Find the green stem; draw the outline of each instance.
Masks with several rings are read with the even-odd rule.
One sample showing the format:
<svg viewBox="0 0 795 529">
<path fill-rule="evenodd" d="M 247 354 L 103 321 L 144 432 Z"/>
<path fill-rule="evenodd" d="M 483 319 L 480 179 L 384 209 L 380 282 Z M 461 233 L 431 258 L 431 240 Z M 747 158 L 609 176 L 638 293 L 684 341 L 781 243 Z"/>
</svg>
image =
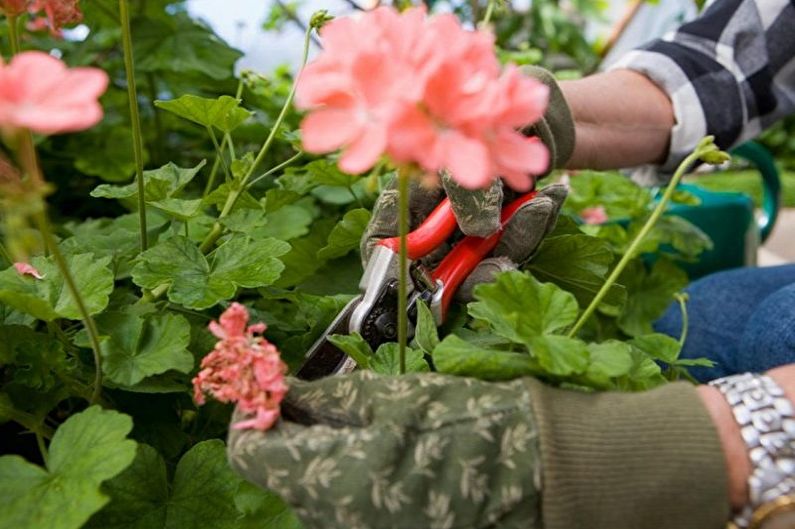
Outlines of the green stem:
<svg viewBox="0 0 795 529">
<path fill-rule="evenodd" d="M 94 320 L 88 311 L 82 296 L 75 282 L 64 257 L 59 250 L 56 240 L 52 233 L 46 211 L 46 203 L 42 197 L 40 203 L 35 212 L 32 216 L 42 236 L 45 246 L 53 258 L 70 294 L 75 302 L 88 335 L 95 361 L 95 377 L 91 403 L 97 403 L 101 394 L 102 377 L 99 335 Z M 30 181 L 36 186 L 43 186 L 44 182 L 38 162 L 32 136 L 28 131 L 23 131 L 20 137 L 21 158 Z"/>
<path fill-rule="evenodd" d="M 136 177 L 138 193 L 138 202 L 140 233 L 140 243 L 141 251 L 145 251 L 148 246 L 147 236 L 146 217 L 145 190 L 143 172 L 143 144 L 139 113 L 133 56 L 128 0 L 119 0 L 120 23 L 122 31 L 122 41 L 129 102 L 133 141 L 133 146 L 136 169 Z"/>
<path fill-rule="evenodd" d="M 224 146 L 228 146 L 231 161 L 236 161 L 237 157 L 233 141 L 229 132 L 225 133 L 221 143 L 222 150 Z"/>
<path fill-rule="evenodd" d="M 1 241 L 0 243 L 0 256 L 3 260 L 7 262 L 7 266 L 11 266 L 14 262 L 10 254 L 3 243 Z"/>
<path fill-rule="evenodd" d="M 47 465 L 48 461 L 48 451 L 42 435 L 36 430 L 35 434 L 37 445 L 43 461 L 45 466 Z"/>
<path fill-rule="evenodd" d="M 495 8 L 496 0 L 489 0 L 486 12 L 483 19 L 478 26 L 485 27 L 489 24 Z"/>
<path fill-rule="evenodd" d="M 406 369 L 406 354 L 408 322 L 407 303 L 408 266 L 407 247 L 408 221 L 409 194 L 410 190 L 408 169 L 399 167 L 398 172 L 399 212 L 399 235 L 400 239 L 399 252 L 398 302 L 398 335 L 400 370 L 400 374 L 404 374 Z"/>
<path fill-rule="evenodd" d="M 217 138 L 211 126 L 207 126 L 206 128 L 209 135 L 214 146 L 216 153 L 217 160 L 219 160 L 223 168 L 225 175 L 228 180 L 232 178 L 229 167 L 224 158 L 223 149 L 223 145 L 218 143 Z"/>
<path fill-rule="evenodd" d="M 676 293 L 674 297 L 679 303 L 682 321 L 682 329 L 679 340 L 680 351 L 682 347 L 683 347 L 687 337 L 689 324 L 689 318 L 686 303 L 688 298 L 687 294 L 680 293 Z"/>
<path fill-rule="evenodd" d="M 7 23 L 9 30 L 9 36 L 11 55 L 12 57 L 20 52 L 20 48 L 19 36 L 18 21 L 18 17 L 14 16 L 7 16 Z"/>
<path fill-rule="evenodd" d="M 269 150 L 281 126 L 292 103 L 300 74 L 307 62 L 312 28 L 310 26 L 305 33 L 304 46 L 302 60 L 298 73 L 285 102 L 268 136 L 249 169 L 241 180 L 240 185 L 229 193 L 225 204 L 211 230 L 200 245 L 200 250 L 206 253 L 215 243 L 223 232 L 223 228 L 219 221 L 227 216 L 240 196 L 245 190 L 248 181 Z"/>
<path fill-rule="evenodd" d="M 97 403 L 100 398 L 102 383 L 102 365 L 99 335 L 96 325 L 85 304 L 83 297 L 76 284 L 66 261 L 59 249 L 56 241 L 51 231 L 43 203 L 41 208 L 34 216 L 37 226 L 52 257 L 65 282 L 67 289 L 74 300 L 82 319 L 88 335 L 95 362 L 95 369 L 94 386 L 91 398 L 91 404 Z"/>
<path fill-rule="evenodd" d="M 212 190 L 214 186 L 217 173 L 220 166 L 220 158 L 216 156 L 206 185 L 203 193 L 202 198 L 205 198 Z"/>
<path fill-rule="evenodd" d="M 664 195 L 655 208 L 648 219 L 596 295 L 569 332 L 567 337 L 574 337 L 580 330 L 594 312 L 623 271 L 639 249 L 643 241 L 664 212 L 680 180 L 693 163 L 701 157 L 702 153 L 700 148 L 687 157 L 680 165 L 666 188 Z"/>
<path fill-rule="evenodd" d="M 303 156 L 304 152 L 300 151 L 290 158 L 289 159 L 270 169 L 250 182 L 245 189 L 249 189 L 263 179 L 275 173 L 294 162 L 302 156 Z"/>
</svg>

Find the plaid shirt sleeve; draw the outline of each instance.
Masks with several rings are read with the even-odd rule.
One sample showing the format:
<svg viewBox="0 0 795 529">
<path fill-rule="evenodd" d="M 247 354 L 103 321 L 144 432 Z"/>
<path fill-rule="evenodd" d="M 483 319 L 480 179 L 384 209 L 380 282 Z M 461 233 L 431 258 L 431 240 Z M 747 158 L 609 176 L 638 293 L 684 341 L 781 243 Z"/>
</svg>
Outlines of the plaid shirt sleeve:
<svg viewBox="0 0 795 529">
<path fill-rule="evenodd" d="M 672 100 L 676 122 L 672 132 L 669 157 L 661 168 L 671 172 L 681 160 L 691 152 L 702 137 L 708 134 L 714 135 L 719 146 L 725 149 L 755 136 L 781 118 L 795 111 L 795 0 L 715 0 L 700 17 L 667 35 L 625 55 L 611 69 L 628 68 L 644 74 L 661 87 Z"/>
</svg>

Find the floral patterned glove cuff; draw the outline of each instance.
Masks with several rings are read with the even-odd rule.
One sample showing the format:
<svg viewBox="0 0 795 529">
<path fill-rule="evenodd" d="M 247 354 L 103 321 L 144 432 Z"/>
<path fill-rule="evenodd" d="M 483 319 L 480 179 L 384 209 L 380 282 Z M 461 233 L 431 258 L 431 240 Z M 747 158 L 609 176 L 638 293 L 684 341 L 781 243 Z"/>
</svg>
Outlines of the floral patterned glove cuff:
<svg viewBox="0 0 795 529">
<path fill-rule="evenodd" d="M 231 465 L 249 481 L 278 493 L 294 510 L 306 529 L 435 529 L 540 528 L 540 475 L 537 430 L 531 407 L 530 394 L 524 382 L 489 383 L 471 379 L 432 374 L 385 377 L 364 371 L 345 376 L 331 377 L 312 382 L 293 380 L 283 406 L 283 419 L 269 432 L 231 430 L 228 445 Z"/>
</svg>

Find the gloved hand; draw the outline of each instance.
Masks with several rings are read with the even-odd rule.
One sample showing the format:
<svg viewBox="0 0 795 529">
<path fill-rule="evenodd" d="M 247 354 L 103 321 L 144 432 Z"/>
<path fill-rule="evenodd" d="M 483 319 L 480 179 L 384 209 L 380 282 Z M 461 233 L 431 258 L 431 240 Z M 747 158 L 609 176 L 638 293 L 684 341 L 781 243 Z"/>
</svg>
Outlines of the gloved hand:
<svg viewBox="0 0 795 529">
<path fill-rule="evenodd" d="M 484 259 L 459 289 L 457 297 L 464 301 L 470 300 L 472 290 L 476 284 L 489 281 L 499 272 L 515 269 L 530 258 L 546 235 L 554 226 L 567 192 L 565 186 L 553 185 L 543 189 L 538 197 L 522 207 L 511 220 L 491 258 Z M 449 196 L 459 227 L 464 234 L 482 237 L 490 235 L 499 229 L 501 206 L 515 195 L 512 191 L 504 189 L 501 181 L 495 181 L 489 189 L 472 191 L 458 186 L 448 175 L 442 174 L 442 189 L 431 189 L 412 182 L 410 208 L 410 228 L 416 228 L 442 199 L 445 193 Z M 523 72 L 547 85 L 550 90 L 548 108 L 542 119 L 525 129 L 525 134 L 538 136 L 550 151 L 551 169 L 562 167 L 572 154 L 575 136 L 574 124 L 569 108 L 552 74 L 542 67 L 523 67 Z M 398 193 L 393 182 L 381 195 L 376 203 L 371 220 L 361 240 L 361 255 L 365 266 L 373 248 L 380 239 L 398 235 Z M 432 255 L 427 259 L 432 262 L 439 256 Z M 448 249 L 444 248 L 440 252 L 446 253 Z"/>
<path fill-rule="evenodd" d="M 516 269 L 533 255 L 544 238 L 554 227 L 562 205 L 567 195 L 567 188 L 559 183 L 542 188 L 536 197 L 519 208 L 505 228 L 492 257 L 483 260 L 460 287 L 456 297 L 463 301 L 472 300 L 472 290 L 476 284 L 491 281 L 497 273 Z M 512 192 L 503 190 L 502 182 L 497 181 L 489 189 L 472 191 L 459 186 L 444 174 L 442 180 L 443 188 L 428 188 L 418 183 L 412 182 L 409 209 L 411 229 L 417 227 L 443 198 L 445 191 L 449 197 L 460 228 L 465 234 L 484 237 L 494 233 L 500 226 L 500 214 L 505 194 L 511 196 Z M 378 240 L 398 235 L 398 192 L 393 184 L 379 196 L 374 208 L 373 214 L 361 240 L 361 253 L 364 267 Z M 442 247 L 438 250 L 442 255 L 432 254 L 426 258 L 431 263 L 441 258 L 450 249 Z"/>
<path fill-rule="evenodd" d="M 228 453 L 231 466 L 248 481 L 281 495 L 308 529 L 541 529 L 557 529 L 723 529 L 729 514 L 725 457 L 713 424 L 695 388 L 686 382 L 672 383 L 644 393 L 589 393 L 551 388 L 531 378 L 496 383 L 431 373 L 387 377 L 361 371 L 307 382 L 289 379 L 289 390 L 282 404 L 282 417 L 270 431 L 229 430 Z M 232 424 L 248 418 L 237 410 Z"/>
<path fill-rule="evenodd" d="M 539 480 L 538 432 L 530 405 L 529 389 L 524 380 L 497 383 L 433 374 L 380 377 L 366 370 L 349 375 L 329 377 L 312 382 L 289 380 L 290 389 L 282 405 L 282 419 L 267 433 L 251 430 L 230 430 L 228 449 L 231 466 L 247 480 L 277 493 L 292 507 L 306 529 L 474 529 L 499 527 L 503 529 L 535 529 L 539 520 Z M 233 423 L 244 417 L 237 411 Z"/>
</svg>

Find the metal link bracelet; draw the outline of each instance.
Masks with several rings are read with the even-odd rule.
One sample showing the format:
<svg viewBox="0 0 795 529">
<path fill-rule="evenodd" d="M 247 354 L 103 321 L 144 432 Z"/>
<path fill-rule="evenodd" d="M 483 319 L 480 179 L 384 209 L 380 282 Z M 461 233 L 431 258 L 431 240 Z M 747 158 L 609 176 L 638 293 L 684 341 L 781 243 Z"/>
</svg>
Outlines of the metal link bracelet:
<svg viewBox="0 0 795 529">
<path fill-rule="evenodd" d="M 739 529 L 749 528 L 755 512 L 758 508 L 783 496 L 795 494 L 795 409 L 778 384 L 767 375 L 746 373 L 717 379 L 709 383 L 723 394 L 731 408 L 748 450 L 753 469 L 748 481 L 749 491 L 749 502 L 733 521 Z"/>
</svg>

